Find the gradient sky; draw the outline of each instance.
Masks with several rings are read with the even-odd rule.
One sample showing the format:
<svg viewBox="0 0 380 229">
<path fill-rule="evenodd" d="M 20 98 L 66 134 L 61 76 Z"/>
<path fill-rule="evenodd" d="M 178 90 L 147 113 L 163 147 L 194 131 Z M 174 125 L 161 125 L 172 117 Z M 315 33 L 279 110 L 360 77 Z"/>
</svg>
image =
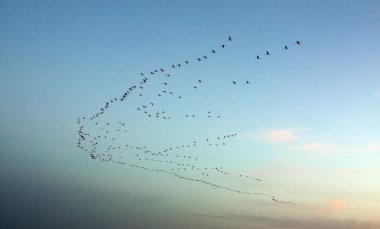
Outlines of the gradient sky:
<svg viewBox="0 0 380 229">
<path fill-rule="evenodd" d="M 5 228 L 313 228 L 379 228 L 380 202 L 380 1 L 8 1 L 0 0 L 0 221 Z M 202 167 L 222 166 L 235 174 L 243 173 L 264 179 L 260 183 L 229 177 L 209 176 L 210 181 L 244 191 L 270 193 L 283 200 L 294 201 L 295 205 L 283 205 L 264 197 L 238 194 L 172 176 L 90 159 L 88 154 L 77 147 L 78 117 L 91 117 L 105 103 L 141 81 L 140 72 L 147 73 L 162 66 L 169 71 L 171 64 L 190 60 L 190 64 L 172 72 L 168 89 L 184 96 L 181 101 L 169 97 L 157 98 L 157 93 L 164 87 L 161 82 L 170 80 L 162 76 L 150 80 L 141 97 L 134 91 L 126 102 L 114 104 L 100 122 L 125 122 L 129 133 L 119 136 L 118 143 L 142 146 L 158 151 L 170 146 L 236 133 L 224 147 L 199 146 L 185 152 L 197 156 Z M 172 116 L 171 120 L 149 119 L 135 108 L 152 101 Z M 135 160 L 133 151 L 119 151 L 128 160 Z M 86 130 L 96 133 L 95 125 L 86 119 Z M 220 119 L 206 117 L 207 111 L 220 115 Z M 205 55 L 210 57 L 197 64 L 196 58 Z M 203 79 L 197 90 L 192 89 L 198 79 Z M 185 118 L 185 114 L 196 114 L 196 119 Z M 297 39 L 303 42 L 300 46 L 293 44 Z M 223 43 L 227 46 L 223 50 L 218 46 Z M 263 60 L 256 60 L 256 55 L 262 56 Z M 283 51 L 284 45 L 288 45 L 289 50 Z M 232 35 L 232 43 L 226 40 Z M 252 84 L 243 84 L 248 79 Z M 264 56 L 268 50 L 272 55 Z"/>
</svg>

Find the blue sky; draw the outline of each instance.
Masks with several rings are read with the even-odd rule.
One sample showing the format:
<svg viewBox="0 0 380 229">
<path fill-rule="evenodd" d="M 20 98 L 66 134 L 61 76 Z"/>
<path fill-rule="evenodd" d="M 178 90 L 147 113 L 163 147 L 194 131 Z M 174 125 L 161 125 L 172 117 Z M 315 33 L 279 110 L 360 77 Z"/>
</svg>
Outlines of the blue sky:
<svg viewBox="0 0 380 229">
<path fill-rule="evenodd" d="M 249 228 L 260 226 L 264 228 L 345 228 L 378 227 L 379 200 L 380 150 L 380 68 L 378 62 L 380 58 L 380 4 L 374 1 L 158 1 L 0 1 L 0 163 L 2 188 L 1 219 L 9 228 L 30 225 L 37 228 L 59 225 L 77 228 L 88 226 L 103 228 L 111 224 L 116 228 L 185 228 L 190 225 L 200 228 Z M 175 154 L 190 155 L 199 160 L 191 162 L 203 167 L 222 167 L 237 176 L 224 176 L 214 173 L 203 179 L 242 191 L 270 193 L 283 200 L 294 201 L 296 205 L 282 205 L 264 197 L 240 194 L 211 188 L 207 185 L 184 180 L 168 174 L 150 172 L 128 166 L 91 160 L 88 154 L 77 147 L 78 117 L 88 117 L 82 122 L 91 136 L 104 135 L 105 122 L 112 123 L 107 128 L 116 139 L 113 145 L 144 146 L 155 152 L 179 145 L 197 143 L 196 147 L 178 150 Z M 88 119 L 108 101 L 120 96 L 133 85 L 140 85 L 141 72 L 150 78 L 143 90 L 134 90 L 125 102 L 116 102 L 96 123 Z M 112 151 L 115 158 L 161 169 L 171 169 L 168 165 L 138 161 L 139 149 L 122 149 Z M 136 108 L 154 102 L 150 112 L 165 111 L 171 120 L 149 118 Z M 236 174 L 246 174 L 264 179 L 258 183 L 239 178 Z M 237 133 L 236 137 L 226 139 L 223 146 L 215 137 Z M 150 77 L 149 71 L 165 68 L 165 75 Z M 99 144 L 99 153 L 104 153 L 109 142 L 103 139 Z M 181 175 L 196 178 L 202 177 L 196 172 L 182 171 Z M 128 132 L 116 132 L 120 121 Z M 157 96 L 162 90 L 171 91 L 174 95 Z M 172 69 L 170 65 L 179 63 L 181 68 Z M 210 147 L 207 138 L 215 140 Z M 199 62 L 196 58 L 209 57 Z M 296 46 L 297 39 L 304 43 Z M 286 44 L 290 50 L 283 50 Z"/>
</svg>

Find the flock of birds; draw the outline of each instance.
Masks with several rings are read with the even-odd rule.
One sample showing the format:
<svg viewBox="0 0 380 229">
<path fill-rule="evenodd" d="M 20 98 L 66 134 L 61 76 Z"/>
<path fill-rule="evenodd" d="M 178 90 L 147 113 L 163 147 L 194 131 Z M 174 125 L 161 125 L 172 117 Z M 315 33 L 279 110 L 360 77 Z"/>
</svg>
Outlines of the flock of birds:
<svg viewBox="0 0 380 229">
<path fill-rule="evenodd" d="M 194 140 L 187 143 L 167 146 L 160 150 L 155 149 L 151 149 L 147 146 L 136 145 L 129 143 L 122 139 L 123 135 L 128 134 L 127 123 L 119 121 L 117 123 L 105 122 L 99 118 L 115 104 L 127 101 L 132 93 L 136 94 L 138 97 L 145 97 L 144 89 L 146 90 L 147 85 L 154 77 L 159 79 L 164 78 L 160 85 L 162 87 L 150 102 L 136 107 L 136 110 L 148 118 L 152 118 L 169 120 L 173 118 L 167 111 L 161 109 L 155 108 L 157 104 L 156 100 L 164 96 L 172 96 L 179 100 L 184 97 L 169 89 L 170 80 L 173 76 L 173 72 L 189 65 L 207 60 L 227 47 L 229 42 L 233 42 L 230 35 L 226 42 L 213 49 L 208 53 L 212 56 L 202 55 L 191 60 L 185 60 L 179 63 L 174 63 L 166 67 L 160 67 L 147 72 L 142 72 L 138 75 L 142 78 L 139 83 L 130 87 L 120 96 L 107 101 L 101 106 L 97 112 L 87 117 L 82 117 L 77 119 L 78 127 L 79 125 L 77 146 L 82 150 L 88 153 L 91 158 L 103 162 L 109 162 L 157 173 L 171 175 L 184 180 L 196 182 L 210 186 L 214 189 L 220 189 L 230 191 L 241 194 L 248 194 L 269 197 L 272 201 L 284 204 L 294 204 L 294 201 L 287 201 L 279 200 L 276 196 L 263 192 L 247 192 L 211 182 L 210 178 L 217 175 L 223 176 L 236 177 L 233 179 L 244 179 L 251 182 L 263 182 L 262 179 L 248 174 L 238 173 L 234 173 L 230 171 L 222 166 L 202 166 L 200 162 L 200 157 L 188 152 L 198 147 L 225 147 L 231 140 L 237 136 L 237 133 L 231 133 L 199 140 Z M 207 111 L 201 116 L 209 119 L 213 118 L 220 119 L 222 115 Z M 203 79 L 198 79 L 192 87 L 196 91 L 203 83 Z M 195 118 L 200 115 L 195 114 L 184 114 L 183 118 Z M 252 83 L 246 79 L 242 84 L 249 85 Z M 265 56 L 271 56 L 271 52 L 265 50 Z M 233 80 L 230 84 L 235 85 L 241 83 Z M 256 59 L 260 61 L 263 57 L 257 54 Z M 285 51 L 289 50 L 288 44 L 282 49 Z M 295 45 L 301 45 L 302 42 L 296 40 Z"/>
</svg>

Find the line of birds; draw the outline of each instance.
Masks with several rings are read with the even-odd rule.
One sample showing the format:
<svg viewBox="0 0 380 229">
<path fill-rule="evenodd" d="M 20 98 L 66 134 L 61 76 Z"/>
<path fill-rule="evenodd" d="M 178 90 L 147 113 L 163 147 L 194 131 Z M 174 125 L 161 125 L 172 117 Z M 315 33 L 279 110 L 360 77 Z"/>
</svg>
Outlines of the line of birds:
<svg viewBox="0 0 380 229">
<path fill-rule="evenodd" d="M 116 123 L 119 125 L 115 131 L 110 131 L 114 126 L 107 122 L 105 126 L 101 126 L 99 121 L 95 122 L 95 126 L 99 127 L 103 134 L 93 135 L 85 130 L 84 122 L 87 121 L 87 117 L 77 118 L 77 124 L 79 125 L 77 146 L 82 150 L 88 152 L 91 158 L 97 160 L 111 162 L 125 165 L 128 163 L 120 161 L 115 161 L 111 152 L 116 153 L 124 152 L 126 148 L 136 153 L 136 150 L 141 152 L 136 154 L 137 162 L 142 163 L 153 163 L 163 169 L 163 165 L 170 166 L 169 171 L 161 169 L 151 168 L 140 165 L 129 163 L 129 166 L 137 168 L 174 175 L 179 178 L 191 181 L 199 182 L 213 186 L 213 188 L 219 188 L 243 194 L 252 194 L 270 197 L 273 201 L 285 204 L 295 204 L 291 201 L 280 201 L 275 196 L 264 193 L 257 193 L 245 192 L 220 185 L 216 185 L 211 182 L 199 179 L 192 178 L 179 174 L 179 172 L 192 171 L 191 175 L 210 176 L 211 172 L 226 175 L 231 175 L 231 173 L 224 170 L 222 166 L 218 167 L 210 167 L 212 168 L 198 166 L 194 163 L 198 161 L 198 157 L 194 156 L 175 153 L 173 152 L 183 149 L 187 149 L 198 146 L 196 140 L 191 144 L 185 144 L 166 148 L 164 150 L 155 152 L 148 150 L 146 146 L 118 145 L 114 144 L 118 140 L 116 136 L 111 136 L 112 133 L 127 133 L 126 124 L 122 122 Z M 128 88 L 120 97 L 116 97 L 105 102 L 98 112 L 88 118 L 91 121 L 95 121 L 109 109 L 116 101 L 125 102 L 134 91 L 139 90 L 139 97 L 144 96 L 142 92 L 146 87 L 144 86 L 152 79 L 149 77 L 158 76 L 171 78 L 174 75 L 166 69 L 177 70 L 194 62 L 199 62 L 209 59 L 208 55 L 203 55 L 196 58 L 192 61 L 186 60 L 182 63 L 173 64 L 167 68 L 158 68 L 153 70 L 148 73 L 139 73 L 143 77 L 139 83 Z M 171 119 L 164 110 L 156 111 L 150 111 L 156 102 L 150 102 L 149 105 L 143 105 L 137 109 L 145 114 L 149 117 L 153 117 L 165 119 Z M 166 80 L 160 85 L 164 87 L 156 96 L 161 97 L 164 95 L 173 95 L 179 99 L 183 99 L 181 95 L 176 95 L 175 92 L 168 89 L 169 84 Z M 211 143 L 211 139 L 205 139 L 209 146 L 224 146 L 228 144 L 221 140 L 236 136 L 236 134 L 220 136 L 215 139 L 222 142 Z M 249 175 L 241 174 L 236 174 L 236 177 L 249 179 L 261 182 L 261 179 Z M 198 79 L 192 89 L 198 89 L 203 83 L 203 79 Z M 194 118 L 199 116 L 194 114 L 185 114 L 184 118 Z M 206 117 L 210 118 L 212 117 L 221 118 L 221 115 L 212 116 L 209 110 Z M 193 163 L 178 161 L 179 159 L 184 160 L 192 160 Z M 214 54 L 219 51 L 216 49 L 211 49 L 210 53 Z M 250 80 L 245 80 L 243 84 L 251 84 Z M 219 48 L 224 49 L 227 45 L 221 44 Z M 234 80 L 230 82 L 235 85 L 240 83 Z M 229 42 L 233 41 L 230 35 L 227 40 Z M 295 45 L 299 45 L 303 42 L 296 41 Z M 272 54 L 268 51 L 264 54 L 268 56 Z M 289 50 L 287 44 L 283 50 Z M 110 141 L 111 143 L 104 145 L 105 141 Z M 255 59 L 262 59 L 258 54 Z M 99 153 L 100 150 L 106 153 Z M 174 156 L 174 160 L 169 158 Z M 124 158 L 121 155 L 119 159 Z"/>
</svg>

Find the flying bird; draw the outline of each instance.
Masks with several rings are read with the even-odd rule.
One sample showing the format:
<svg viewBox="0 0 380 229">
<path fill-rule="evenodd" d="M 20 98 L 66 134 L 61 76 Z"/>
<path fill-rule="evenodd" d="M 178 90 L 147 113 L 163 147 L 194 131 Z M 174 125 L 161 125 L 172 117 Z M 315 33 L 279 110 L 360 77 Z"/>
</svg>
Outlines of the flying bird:
<svg viewBox="0 0 380 229">
<path fill-rule="evenodd" d="M 303 42 L 301 42 L 297 40 L 295 43 L 295 44 L 299 45 Z"/>
<path fill-rule="evenodd" d="M 228 39 L 230 41 L 232 41 L 232 37 L 230 35 Z"/>
</svg>

